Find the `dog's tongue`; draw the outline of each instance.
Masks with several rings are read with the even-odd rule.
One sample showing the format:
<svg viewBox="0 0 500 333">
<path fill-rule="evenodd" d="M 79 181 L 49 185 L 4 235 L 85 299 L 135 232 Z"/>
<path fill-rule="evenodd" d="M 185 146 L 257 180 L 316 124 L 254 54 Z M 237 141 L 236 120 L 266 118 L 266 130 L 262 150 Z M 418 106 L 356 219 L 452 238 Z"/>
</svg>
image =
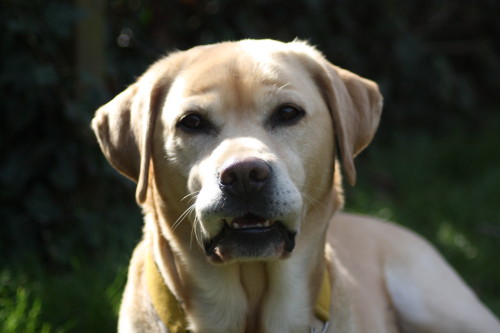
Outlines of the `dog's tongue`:
<svg viewBox="0 0 500 333">
<path fill-rule="evenodd" d="M 269 224 L 266 219 L 257 216 L 252 214 L 247 214 L 245 215 L 240 217 L 234 218 L 231 222 L 232 226 L 236 228 L 243 228 L 260 227 L 264 227 L 269 225 Z"/>
</svg>

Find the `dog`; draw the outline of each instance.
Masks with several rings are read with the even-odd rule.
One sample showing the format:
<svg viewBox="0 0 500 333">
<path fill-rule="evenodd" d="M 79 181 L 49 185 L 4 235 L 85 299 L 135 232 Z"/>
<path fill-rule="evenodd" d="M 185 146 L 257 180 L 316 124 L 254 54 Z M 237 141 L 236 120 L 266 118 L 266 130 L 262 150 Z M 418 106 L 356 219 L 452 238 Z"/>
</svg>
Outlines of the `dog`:
<svg viewBox="0 0 500 333">
<path fill-rule="evenodd" d="M 145 221 L 143 236 L 132 257 L 118 322 L 120 332 L 267 333 L 294 332 L 500 332 L 500 323 L 428 242 L 408 230 L 380 220 L 341 212 L 343 204 L 342 175 L 353 186 L 356 179 L 354 159 L 372 140 L 378 125 L 383 101 L 377 84 L 331 64 L 319 51 L 302 41 L 243 40 L 196 47 L 186 51 L 172 53 L 153 64 L 138 80 L 96 112 L 92 126 L 104 155 L 119 172 L 137 183 L 136 200 L 143 210 Z"/>
</svg>

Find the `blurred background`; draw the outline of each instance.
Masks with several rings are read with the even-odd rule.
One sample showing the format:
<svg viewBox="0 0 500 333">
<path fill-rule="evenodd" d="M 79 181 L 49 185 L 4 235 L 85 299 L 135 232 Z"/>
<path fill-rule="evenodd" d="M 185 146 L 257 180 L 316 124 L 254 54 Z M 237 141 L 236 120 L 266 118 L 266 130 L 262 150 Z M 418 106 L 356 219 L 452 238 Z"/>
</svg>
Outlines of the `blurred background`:
<svg viewBox="0 0 500 333">
<path fill-rule="evenodd" d="M 213 42 L 246 38 L 269 38 L 290 41 L 297 37 L 317 46 L 333 63 L 378 82 L 385 97 L 385 106 L 380 129 L 373 143 L 357 160 L 359 180 L 355 188 L 347 188 L 347 210 L 378 216 L 409 227 L 430 240 L 496 314 L 500 315 L 500 77 L 500 2 L 493 0 L 427 0 L 415 1 L 373 0 L 258 0 L 240 1 L 218 0 L 76 0 L 72 1 L 2 0 L 0 6 L 1 55 L 0 60 L 0 332 L 115 332 L 118 305 L 126 279 L 127 266 L 133 247 L 141 237 L 142 218 L 134 199 L 134 185 L 111 168 L 102 155 L 89 126 L 94 111 L 131 83 L 155 60 L 170 51 Z"/>
</svg>

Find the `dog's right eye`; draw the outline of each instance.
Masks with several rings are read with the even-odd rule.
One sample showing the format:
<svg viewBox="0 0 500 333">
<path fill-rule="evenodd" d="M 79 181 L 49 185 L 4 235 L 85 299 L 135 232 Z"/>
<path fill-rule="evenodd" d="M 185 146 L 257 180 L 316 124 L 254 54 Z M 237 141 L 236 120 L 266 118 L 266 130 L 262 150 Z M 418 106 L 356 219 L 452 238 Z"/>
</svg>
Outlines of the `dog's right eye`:
<svg viewBox="0 0 500 333">
<path fill-rule="evenodd" d="M 178 127 L 185 130 L 192 131 L 202 131 L 208 129 L 208 122 L 200 115 L 196 113 L 191 113 L 184 116 L 178 121 L 177 126 Z"/>
</svg>

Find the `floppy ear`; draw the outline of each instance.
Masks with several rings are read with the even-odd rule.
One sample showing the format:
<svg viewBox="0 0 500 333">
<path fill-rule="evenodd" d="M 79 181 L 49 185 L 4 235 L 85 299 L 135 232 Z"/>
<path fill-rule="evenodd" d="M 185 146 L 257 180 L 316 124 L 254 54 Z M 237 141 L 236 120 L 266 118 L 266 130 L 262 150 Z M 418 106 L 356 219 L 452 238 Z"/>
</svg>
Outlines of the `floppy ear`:
<svg viewBox="0 0 500 333">
<path fill-rule="evenodd" d="M 378 126 L 382 109 L 383 99 L 376 83 L 333 65 L 325 60 L 329 81 L 325 90 L 328 105 L 332 113 L 335 133 L 341 156 L 341 160 L 345 175 L 350 185 L 354 185 L 356 180 L 356 172 L 354 164 L 354 157 L 358 154 L 369 144 L 373 137 Z"/>
<path fill-rule="evenodd" d="M 104 154 L 113 167 L 124 175 L 137 183 L 136 199 L 140 204 L 145 201 L 147 192 L 149 168 L 151 156 L 153 131 L 157 113 L 162 106 L 170 81 L 169 75 L 161 75 L 158 71 L 159 67 L 158 63 L 150 68 L 141 78 L 109 102 L 97 110 L 92 121 L 92 127 Z"/>
</svg>

